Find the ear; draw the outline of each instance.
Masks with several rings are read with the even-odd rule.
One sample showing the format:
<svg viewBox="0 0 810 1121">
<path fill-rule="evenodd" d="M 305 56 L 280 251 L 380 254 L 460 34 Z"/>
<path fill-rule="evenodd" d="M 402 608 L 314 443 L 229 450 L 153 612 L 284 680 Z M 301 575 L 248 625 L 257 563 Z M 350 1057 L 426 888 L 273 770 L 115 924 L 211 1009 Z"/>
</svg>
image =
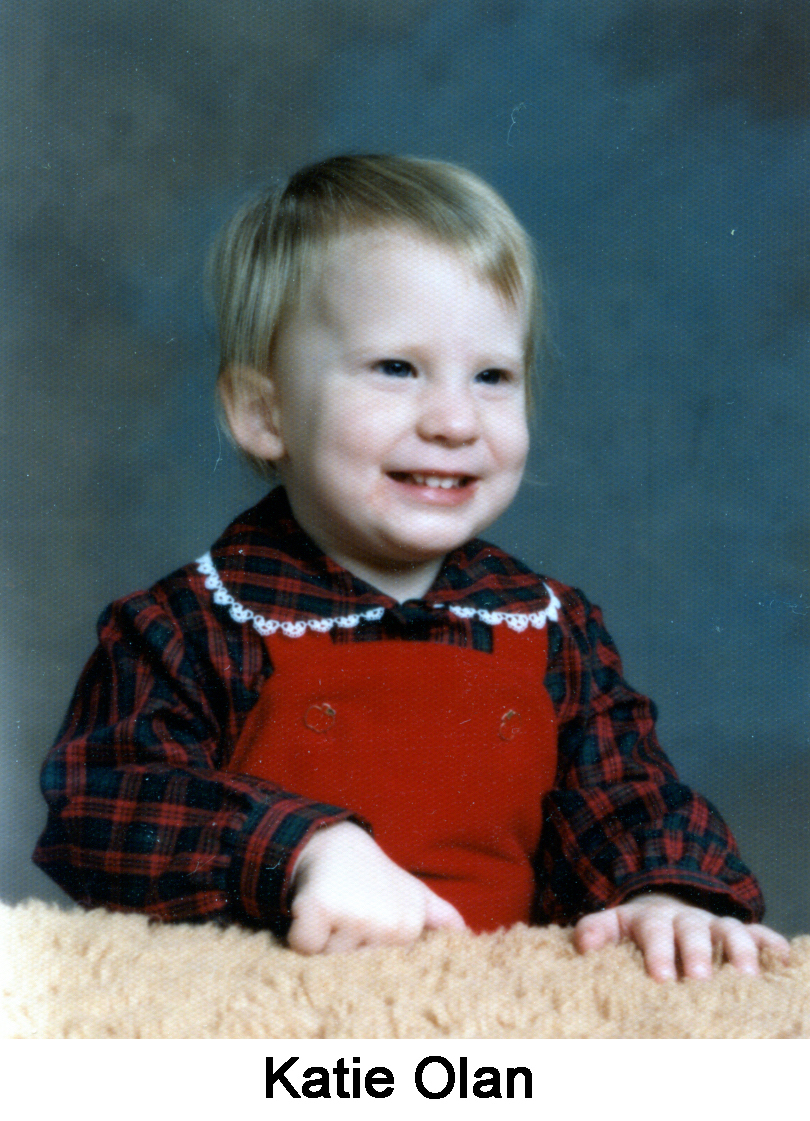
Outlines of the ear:
<svg viewBox="0 0 810 1121">
<path fill-rule="evenodd" d="M 280 428 L 280 413 L 275 382 L 270 374 L 263 374 L 249 366 L 229 367 L 221 374 L 218 389 L 223 409 L 233 438 L 242 450 L 259 459 L 267 461 L 277 461 L 284 457 L 285 448 Z"/>
</svg>

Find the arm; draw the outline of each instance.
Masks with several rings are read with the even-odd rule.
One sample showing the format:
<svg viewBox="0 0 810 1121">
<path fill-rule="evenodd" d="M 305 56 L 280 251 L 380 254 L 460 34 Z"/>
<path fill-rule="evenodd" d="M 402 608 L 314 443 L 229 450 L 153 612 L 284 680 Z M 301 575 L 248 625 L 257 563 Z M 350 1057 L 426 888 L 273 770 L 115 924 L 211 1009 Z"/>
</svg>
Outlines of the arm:
<svg viewBox="0 0 810 1121">
<path fill-rule="evenodd" d="M 42 790 L 49 804 L 49 819 L 34 855 L 35 861 L 81 904 L 142 911 L 164 920 L 231 917 L 283 930 L 289 920 L 286 896 L 290 869 L 303 845 L 321 825 L 347 819 L 348 811 L 307 801 L 259 779 L 220 771 L 270 670 L 261 641 L 250 626 L 221 626 L 198 579 L 182 572 L 150 592 L 133 595 L 107 609 L 99 624 L 99 645 L 80 680 L 58 739 L 42 767 Z"/>
<path fill-rule="evenodd" d="M 625 684 L 617 651 L 602 624 L 600 612 L 577 593 L 561 588 L 565 614 L 550 636 L 551 654 L 546 681 L 560 718 L 560 760 L 557 789 L 548 796 L 544 819 L 541 905 L 553 921 L 577 919 L 574 942 L 581 953 L 630 937 L 642 950 L 648 972 L 659 982 L 676 976 L 679 966 L 684 975 L 697 980 L 710 976 L 715 948 L 742 972 L 757 973 L 759 951 L 766 948 L 785 961 L 790 949 L 785 939 L 757 922 L 765 909 L 757 883 L 740 859 L 733 837 L 712 804 L 681 784 L 655 738 L 653 705 Z"/>
<path fill-rule="evenodd" d="M 51 812 L 33 859 L 82 905 L 140 911 L 164 920 L 234 918 L 267 926 L 279 935 L 289 930 L 290 945 L 304 952 L 349 949 L 360 945 L 410 942 L 425 928 L 464 926 L 456 910 L 391 861 L 346 810 L 305 800 L 259 778 L 220 771 L 270 671 L 263 646 L 250 626 L 220 627 L 194 577 L 169 580 L 151 593 L 134 595 L 112 606 L 99 621 L 99 645 L 80 680 L 60 735 L 43 768 L 42 787 Z"/>
<path fill-rule="evenodd" d="M 556 788 L 545 800 L 540 874 L 540 915 L 543 921 L 570 922 L 589 912 L 613 908 L 642 893 L 664 892 L 717 914 L 756 923 L 765 909 L 758 885 L 741 860 L 733 837 L 712 804 L 681 783 L 658 743 L 654 728 L 655 707 L 625 683 L 618 654 L 602 623 L 601 613 L 577 592 L 557 586 L 564 609 L 559 623 L 549 625 L 550 656 L 546 682 L 558 713 L 560 756 Z"/>
</svg>

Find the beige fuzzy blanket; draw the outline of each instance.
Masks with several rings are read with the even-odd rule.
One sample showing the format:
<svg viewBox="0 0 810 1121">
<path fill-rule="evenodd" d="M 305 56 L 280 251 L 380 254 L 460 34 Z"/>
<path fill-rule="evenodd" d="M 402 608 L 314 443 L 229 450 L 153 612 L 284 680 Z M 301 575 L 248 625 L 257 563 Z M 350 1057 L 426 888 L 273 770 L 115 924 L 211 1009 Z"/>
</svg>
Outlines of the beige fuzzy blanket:
<svg viewBox="0 0 810 1121">
<path fill-rule="evenodd" d="M 583 957 L 574 951 L 569 930 L 519 927 L 489 935 L 431 933 L 410 948 L 364 950 L 347 955 L 307 958 L 291 952 L 267 935 L 230 927 L 154 924 L 141 916 L 64 910 L 32 900 L 14 907 L 0 906 L 0 946 L 3 952 L 1 1035 L 16 1038 L 493 1038 L 810 1037 L 810 936 L 795 938 L 788 967 L 767 960 L 761 977 L 746 979 L 724 965 L 710 982 L 655 983 L 645 975 L 638 950 L 626 944 Z"/>
</svg>

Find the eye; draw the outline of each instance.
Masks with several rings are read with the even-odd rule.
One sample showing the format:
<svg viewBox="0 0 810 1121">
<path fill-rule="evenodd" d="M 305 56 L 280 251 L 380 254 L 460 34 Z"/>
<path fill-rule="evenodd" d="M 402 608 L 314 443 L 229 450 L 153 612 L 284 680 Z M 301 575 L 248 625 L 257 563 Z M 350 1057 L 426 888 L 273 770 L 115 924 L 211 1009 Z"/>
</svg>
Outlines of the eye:
<svg viewBox="0 0 810 1121">
<path fill-rule="evenodd" d="M 506 383 L 514 380 L 514 376 L 510 371 L 499 368 L 490 368 L 479 372 L 476 376 L 476 380 L 487 385 L 497 385 Z"/>
<path fill-rule="evenodd" d="M 404 378 L 415 376 L 415 370 L 411 363 L 403 360 L 393 359 L 387 359 L 376 362 L 374 368 L 386 375 L 392 377 Z"/>
</svg>

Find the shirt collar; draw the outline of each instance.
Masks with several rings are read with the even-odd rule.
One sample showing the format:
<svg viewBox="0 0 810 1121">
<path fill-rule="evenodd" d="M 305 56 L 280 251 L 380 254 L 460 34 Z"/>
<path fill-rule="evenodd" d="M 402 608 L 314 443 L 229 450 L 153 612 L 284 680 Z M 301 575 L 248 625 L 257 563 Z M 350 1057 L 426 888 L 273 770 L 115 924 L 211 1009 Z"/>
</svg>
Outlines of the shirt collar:
<svg viewBox="0 0 810 1121">
<path fill-rule="evenodd" d="M 295 521 L 285 490 L 280 486 L 232 522 L 211 549 L 209 556 L 214 575 L 200 562 L 200 571 L 208 575 L 222 602 L 232 600 L 250 616 L 289 625 L 305 619 L 334 619 L 367 615 L 380 617 L 385 610 L 400 611 L 397 601 L 363 581 L 323 553 Z M 409 601 L 431 610 L 442 607 L 460 609 L 459 614 L 517 613 L 526 615 L 549 609 L 551 596 L 540 578 L 522 563 L 482 539 L 474 539 L 447 556 L 435 581 L 421 601 Z"/>
</svg>

